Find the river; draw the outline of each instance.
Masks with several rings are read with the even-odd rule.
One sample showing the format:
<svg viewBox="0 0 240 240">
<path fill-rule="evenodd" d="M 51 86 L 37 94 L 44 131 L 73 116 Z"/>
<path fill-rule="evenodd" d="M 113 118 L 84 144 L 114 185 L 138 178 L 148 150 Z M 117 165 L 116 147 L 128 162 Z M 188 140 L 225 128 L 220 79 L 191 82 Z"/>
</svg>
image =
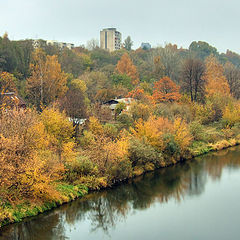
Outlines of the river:
<svg viewBox="0 0 240 240">
<path fill-rule="evenodd" d="M 154 240 L 158 239 L 165 240 L 229 240 L 240 239 L 240 147 L 234 147 L 222 151 L 211 153 L 177 165 L 146 174 L 114 188 L 88 194 L 87 196 L 48 212 L 35 217 L 26 219 L 22 222 L 5 226 L 0 231 L 0 240 L 61 240 L 65 239 L 76 240 L 80 239 L 89 240 L 111 239 L 116 240 Z"/>
</svg>

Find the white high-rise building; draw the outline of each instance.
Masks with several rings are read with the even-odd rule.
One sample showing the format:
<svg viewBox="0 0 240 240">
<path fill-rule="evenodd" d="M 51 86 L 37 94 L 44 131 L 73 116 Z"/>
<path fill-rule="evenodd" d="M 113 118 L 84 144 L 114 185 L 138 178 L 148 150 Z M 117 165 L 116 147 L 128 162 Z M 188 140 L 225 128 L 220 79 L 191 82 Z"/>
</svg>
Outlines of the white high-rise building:
<svg viewBox="0 0 240 240">
<path fill-rule="evenodd" d="M 117 50 L 121 48 L 121 33 L 116 30 L 116 28 L 107 28 L 100 31 L 100 48 L 103 49 L 109 50 L 110 52 L 113 51 Z"/>
</svg>

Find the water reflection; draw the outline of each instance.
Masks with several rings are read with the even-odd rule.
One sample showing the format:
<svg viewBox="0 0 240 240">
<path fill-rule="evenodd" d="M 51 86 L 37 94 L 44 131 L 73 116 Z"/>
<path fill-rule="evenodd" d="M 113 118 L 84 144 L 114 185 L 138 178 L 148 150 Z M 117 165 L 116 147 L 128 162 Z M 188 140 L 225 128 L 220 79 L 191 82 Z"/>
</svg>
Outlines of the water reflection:
<svg viewBox="0 0 240 240">
<path fill-rule="evenodd" d="M 211 154 L 171 167 L 159 170 L 145 175 L 132 180 L 127 183 L 112 189 L 90 194 L 84 198 L 65 205 L 55 210 L 31 219 L 28 219 L 21 223 L 7 226 L 0 231 L 0 239 L 23 240 L 29 239 L 34 240 L 73 239 L 69 235 L 70 231 L 75 229 L 81 223 L 88 222 L 89 232 L 94 232 L 98 230 L 109 236 L 111 231 L 121 222 L 125 221 L 127 217 L 133 214 L 137 211 L 149 208 L 155 203 L 166 203 L 173 198 L 176 201 L 183 201 L 185 197 L 197 196 L 202 194 L 209 179 L 213 181 L 220 181 L 224 169 L 232 171 L 240 168 L 240 148 L 237 147 Z"/>
</svg>

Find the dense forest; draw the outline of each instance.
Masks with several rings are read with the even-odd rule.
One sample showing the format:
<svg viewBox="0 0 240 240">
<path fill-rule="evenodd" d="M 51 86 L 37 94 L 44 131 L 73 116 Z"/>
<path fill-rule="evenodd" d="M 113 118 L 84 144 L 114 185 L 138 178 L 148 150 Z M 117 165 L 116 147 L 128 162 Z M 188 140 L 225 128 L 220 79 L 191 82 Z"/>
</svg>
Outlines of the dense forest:
<svg viewBox="0 0 240 240">
<path fill-rule="evenodd" d="M 167 44 L 163 47 L 131 50 L 129 46 L 110 53 L 99 48 L 94 44 L 87 49 L 82 46 L 71 49 L 48 45 L 44 40 L 32 40 L 10 41 L 6 33 L 0 40 L 0 191 L 0 225 L 19 220 L 26 216 L 31 216 L 57 205 L 71 200 L 86 193 L 90 189 L 98 189 L 109 186 L 121 181 L 161 167 L 165 167 L 207 152 L 232 146 L 240 143 L 240 58 L 239 54 L 229 51 L 220 54 L 217 49 L 205 42 L 192 42 L 188 49 L 179 48 L 173 44 Z M 112 110 L 107 103 L 115 99 L 131 99 L 131 103 L 119 102 Z M 27 104 L 20 108 L 19 99 Z"/>
</svg>

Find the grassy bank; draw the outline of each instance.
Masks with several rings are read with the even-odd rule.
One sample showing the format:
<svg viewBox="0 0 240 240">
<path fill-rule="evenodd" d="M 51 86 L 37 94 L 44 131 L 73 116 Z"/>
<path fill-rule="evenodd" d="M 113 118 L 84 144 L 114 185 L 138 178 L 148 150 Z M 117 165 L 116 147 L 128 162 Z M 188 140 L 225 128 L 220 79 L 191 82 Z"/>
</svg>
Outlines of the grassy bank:
<svg viewBox="0 0 240 240">
<path fill-rule="evenodd" d="M 72 201 L 77 198 L 81 197 L 88 193 L 88 188 L 82 185 L 80 186 L 75 186 L 64 183 L 60 184 L 60 182 L 57 186 L 57 189 L 63 198 L 58 199 L 50 201 L 42 202 L 22 202 L 21 204 L 13 205 L 9 203 L 3 205 L 3 209 L 1 213 L 0 212 L 0 217 L 4 215 L 8 217 L 3 218 L 0 224 L 1 227 L 10 223 L 19 222 L 23 220 L 24 218 L 29 217 L 35 216 L 46 211 L 48 211 L 61 205 L 68 202 Z"/>
</svg>

